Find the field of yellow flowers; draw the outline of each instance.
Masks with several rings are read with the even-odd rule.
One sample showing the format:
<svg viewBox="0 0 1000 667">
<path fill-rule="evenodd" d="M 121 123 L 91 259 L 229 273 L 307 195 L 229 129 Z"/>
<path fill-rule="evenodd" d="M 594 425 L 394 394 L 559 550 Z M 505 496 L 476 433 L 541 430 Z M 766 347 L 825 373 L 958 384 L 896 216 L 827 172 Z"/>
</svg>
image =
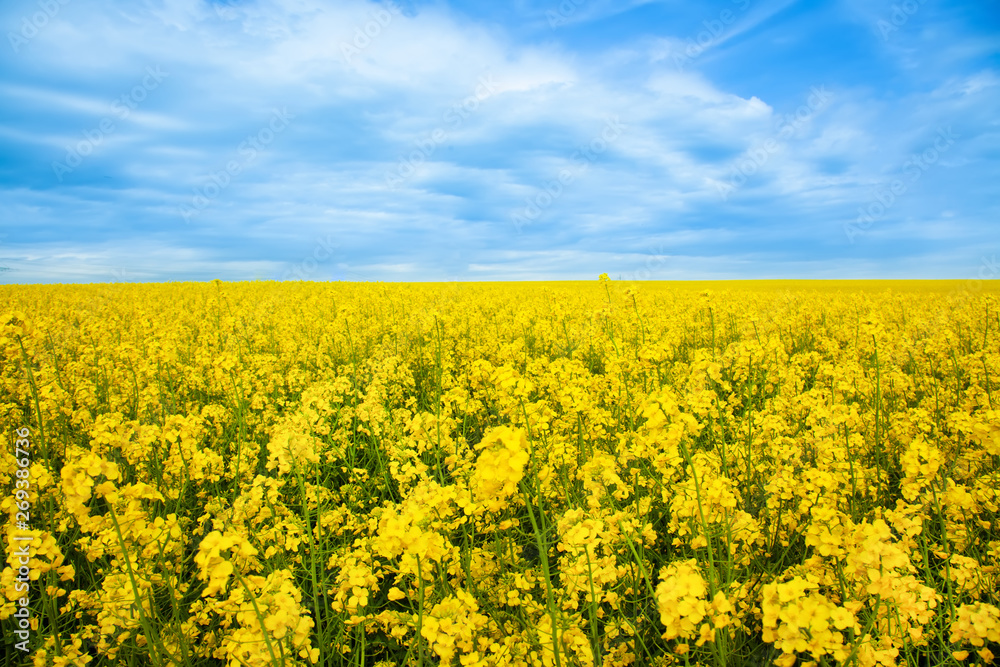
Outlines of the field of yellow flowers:
<svg viewBox="0 0 1000 667">
<path fill-rule="evenodd" d="M 36 285 L 0 287 L 0 426 L 5 436 L 0 468 L 6 558 L 0 579 L 5 665 L 454 666 L 797 665 L 962 665 L 990 663 L 1000 646 L 1000 291 L 992 282 L 868 282 L 621 283 L 602 279 L 584 283 L 398 284 L 301 283 Z"/>
</svg>

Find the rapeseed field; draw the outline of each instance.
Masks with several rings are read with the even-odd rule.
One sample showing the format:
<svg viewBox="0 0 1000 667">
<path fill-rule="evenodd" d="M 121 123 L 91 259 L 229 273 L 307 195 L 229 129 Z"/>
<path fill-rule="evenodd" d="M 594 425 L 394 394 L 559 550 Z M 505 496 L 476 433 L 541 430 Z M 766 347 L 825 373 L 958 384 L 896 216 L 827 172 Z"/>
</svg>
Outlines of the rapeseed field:
<svg viewBox="0 0 1000 667">
<path fill-rule="evenodd" d="M 6 558 L 0 579 L 6 665 L 374 666 L 877 665 L 965 665 L 990 663 L 1000 648 L 1000 294 L 991 282 L 856 282 L 622 283 L 602 277 L 591 282 L 418 284 L 272 283 L 45 285 L 0 287 L 0 425 L 5 435 L 0 467 Z"/>
</svg>

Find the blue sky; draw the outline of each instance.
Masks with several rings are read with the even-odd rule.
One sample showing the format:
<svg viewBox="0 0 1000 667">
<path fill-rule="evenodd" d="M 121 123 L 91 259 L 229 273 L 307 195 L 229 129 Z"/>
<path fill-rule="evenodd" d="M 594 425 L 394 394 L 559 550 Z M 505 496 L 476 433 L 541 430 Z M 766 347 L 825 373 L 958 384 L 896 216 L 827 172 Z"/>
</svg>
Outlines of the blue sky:
<svg viewBox="0 0 1000 667">
<path fill-rule="evenodd" d="M 724 0 L 700 3 L 644 0 L 514 0 L 508 3 L 343 0 L 7 0 L 0 11 L 0 257 L 3 283 L 282 279 L 390 281 L 593 279 L 602 272 L 624 279 L 871 278 L 996 278 L 1000 198 L 1000 9 L 994 2 Z"/>
</svg>

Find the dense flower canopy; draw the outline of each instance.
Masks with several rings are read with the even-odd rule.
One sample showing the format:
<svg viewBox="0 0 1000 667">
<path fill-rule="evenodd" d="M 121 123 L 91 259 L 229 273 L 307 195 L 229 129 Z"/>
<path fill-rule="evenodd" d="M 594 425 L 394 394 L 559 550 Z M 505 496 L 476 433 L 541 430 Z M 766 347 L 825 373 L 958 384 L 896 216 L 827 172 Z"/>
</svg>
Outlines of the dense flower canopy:
<svg viewBox="0 0 1000 667">
<path fill-rule="evenodd" d="M 480 666 L 832 664 L 884 665 L 989 663 L 1000 644 L 1000 313 L 996 288 L 948 283 L 866 283 L 622 284 L 603 275 L 589 283 L 487 284 L 331 284 L 275 283 L 4 287 L 0 329 L 0 425 L 11 443 L 0 455 L 4 544 L 30 544 L 31 652 L 34 665 L 447 665 Z M 0 620 L 11 621 L 25 592 L 12 546 L 0 571 Z M 26 454 L 15 454 L 16 429 L 31 431 Z"/>
</svg>

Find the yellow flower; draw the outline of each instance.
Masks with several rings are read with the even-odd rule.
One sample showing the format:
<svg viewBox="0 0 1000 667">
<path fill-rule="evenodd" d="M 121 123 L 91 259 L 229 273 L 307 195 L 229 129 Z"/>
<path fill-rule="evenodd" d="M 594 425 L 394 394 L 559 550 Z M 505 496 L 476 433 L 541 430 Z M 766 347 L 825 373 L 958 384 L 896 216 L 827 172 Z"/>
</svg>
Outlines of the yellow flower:
<svg viewBox="0 0 1000 667">
<path fill-rule="evenodd" d="M 500 425 L 485 433 L 482 440 L 475 448 L 480 452 L 470 484 L 474 501 L 479 505 L 493 512 L 499 511 L 506 506 L 510 497 L 517 491 L 517 487 L 523 476 L 529 457 L 527 437 L 523 430 Z"/>
<path fill-rule="evenodd" d="M 205 597 L 214 596 L 226 586 L 230 577 L 235 571 L 232 563 L 224 557 L 224 552 L 234 552 L 233 556 L 240 556 L 246 559 L 252 558 L 257 552 L 244 535 L 228 533 L 224 534 L 218 531 L 211 531 L 201 542 L 198 552 L 195 556 L 195 564 L 199 566 L 200 577 L 207 582 L 205 589 L 201 595 Z"/>
<path fill-rule="evenodd" d="M 685 562 L 674 563 L 661 569 L 660 582 L 656 588 L 656 597 L 661 623 L 666 627 L 662 637 L 667 639 L 682 638 L 694 638 L 703 620 L 709 613 L 709 603 L 704 599 L 707 593 L 707 585 L 693 559 Z"/>
</svg>

